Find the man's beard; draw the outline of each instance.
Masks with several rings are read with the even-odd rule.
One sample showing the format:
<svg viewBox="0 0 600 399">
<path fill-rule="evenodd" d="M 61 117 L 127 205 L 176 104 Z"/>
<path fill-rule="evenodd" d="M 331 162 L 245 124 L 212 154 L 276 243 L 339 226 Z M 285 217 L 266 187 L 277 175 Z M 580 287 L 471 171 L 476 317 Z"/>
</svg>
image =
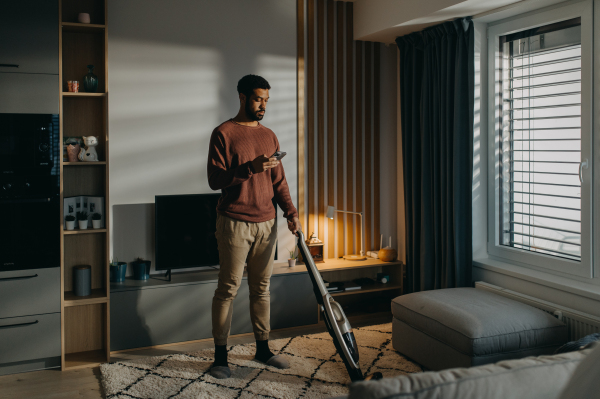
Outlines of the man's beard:
<svg viewBox="0 0 600 399">
<path fill-rule="evenodd" d="M 247 118 L 253 121 L 259 121 L 263 119 L 264 115 L 259 115 L 259 112 L 263 112 L 261 111 L 253 112 L 250 107 L 248 101 L 245 106 L 245 111 Z"/>
</svg>

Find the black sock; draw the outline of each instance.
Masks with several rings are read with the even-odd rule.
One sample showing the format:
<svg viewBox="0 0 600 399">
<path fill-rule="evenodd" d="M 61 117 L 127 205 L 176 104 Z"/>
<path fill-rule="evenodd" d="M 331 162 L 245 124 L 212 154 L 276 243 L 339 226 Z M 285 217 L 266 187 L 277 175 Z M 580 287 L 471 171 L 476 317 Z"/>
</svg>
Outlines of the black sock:
<svg viewBox="0 0 600 399">
<path fill-rule="evenodd" d="M 213 365 L 214 366 L 219 366 L 228 367 L 227 354 L 227 350 L 226 345 L 215 345 L 215 361 Z"/>
<path fill-rule="evenodd" d="M 262 362 L 267 362 L 271 357 L 275 356 L 271 351 L 269 348 L 268 344 L 268 340 L 257 340 L 256 343 L 256 353 L 255 358 Z"/>
</svg>

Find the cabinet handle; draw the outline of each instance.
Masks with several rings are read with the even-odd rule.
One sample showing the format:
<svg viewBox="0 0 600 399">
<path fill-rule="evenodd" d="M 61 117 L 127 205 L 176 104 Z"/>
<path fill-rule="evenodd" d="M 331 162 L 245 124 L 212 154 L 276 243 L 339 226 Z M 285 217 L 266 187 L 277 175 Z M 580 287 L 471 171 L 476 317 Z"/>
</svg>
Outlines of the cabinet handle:
<svg viewBox="0 0 600 399">
<path fill-rule="evenodd" d="M 20 66 L 17 64 L 0 64 L 0 67 L 8 67 L 17 68 Z"/>
<path fill-rule="evenodd" d="M 0 281 L 7 281 L 18 280 L 34 278 L 38 276 L 38 274 L 33 275 L 25 276 L 14 277 L 0 278 Z"/>
<path fill-rule="evenodd" d="M 37 324 L 38 322 L 38 320 L 35 320 L 37 321 L 26 323 L 15 324 L 7 325 L 0 325 L 0 329 L 4 328 L 15 327 L 25 326 Z"/>
</svg>

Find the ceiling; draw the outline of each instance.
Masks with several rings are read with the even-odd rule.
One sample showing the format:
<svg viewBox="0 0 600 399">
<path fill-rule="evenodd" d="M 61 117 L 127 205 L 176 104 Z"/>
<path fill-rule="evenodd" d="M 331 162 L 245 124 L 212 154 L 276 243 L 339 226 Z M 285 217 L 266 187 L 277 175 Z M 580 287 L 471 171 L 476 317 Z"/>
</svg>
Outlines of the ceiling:
<svg viewBox="0 0 600 399">
<path fill-rule="evenodd" d="M 490 19 L 489 15 L 497 13 L 497 19 L 503 18 L 535 8 L 539 8 L 557 3 L 565 0 L 354 0 L 354 39 L 387 43 L 393 43 L 396 37 L 405 35 L 445 21 L 467 16 L 487 16 L 487 23 Z"/>
</svg>

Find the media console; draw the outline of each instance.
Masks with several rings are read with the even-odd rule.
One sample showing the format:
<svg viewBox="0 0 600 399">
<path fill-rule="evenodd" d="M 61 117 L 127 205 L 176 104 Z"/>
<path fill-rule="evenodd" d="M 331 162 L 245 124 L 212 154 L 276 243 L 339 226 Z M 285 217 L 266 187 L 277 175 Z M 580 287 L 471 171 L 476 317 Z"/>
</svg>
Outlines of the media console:
<svg viewBox="0 0 600 399">
<path fill-rule="evenodd" d="M 173 274 L 170 282 L 161 274 L 144 281 L 127 279 L 122 283 L 111 283 L 110 332 L 111 351 L 116 351 L 211 338 L 212 334 L 211 311 L 212 298 L 217 285 L 218 270 Z M 385 262 L 370 258 L 365 261 L 328 260 L 317 265 L 324 279 L 331 281 L 345 281 L 363 277 L 375 277 L 378 272 L 383 272 L 391 276 L 387 284 L 377 283 L 355 291 L 333 294 L 340 303 L 350 307 L 349 317 L 353 316 L 352 309 L 356 309 L 356 315 L 382 310 L 389 313 L 389 300 L 402 292 L 402 262 Z M 282 262 L 275 262 L 271 283 L 271 329 L 276 329 L 319 324 L 319 313 L 311 281 L 303 263 L 292 267 Z M 252 333 L 249 310 L 249 294 L 246 274 L 234 302 L 231 335 Z"/>
</svg>

